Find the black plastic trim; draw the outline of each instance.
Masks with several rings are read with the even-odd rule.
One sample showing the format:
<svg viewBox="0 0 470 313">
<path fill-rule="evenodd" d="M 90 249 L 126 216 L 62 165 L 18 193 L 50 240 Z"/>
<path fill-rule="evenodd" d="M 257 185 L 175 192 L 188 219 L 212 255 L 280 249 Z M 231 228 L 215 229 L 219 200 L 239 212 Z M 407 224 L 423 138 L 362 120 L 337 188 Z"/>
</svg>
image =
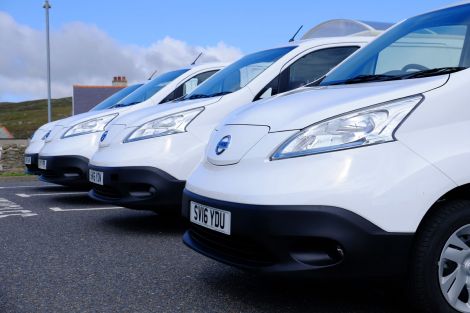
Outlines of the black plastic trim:
<svg viewBox="0 0 470 313">
<path fill-rule="evenodd" d="M 72 155 L 70 156 L 39 156 L 38 159 L 42 159 L 47 161 L 47 169 L 41 172 L 40 180 L 50 183 L 66 186 L 89 186 L 88 177 L 88 159 L 82 156 L 76 156 Z M 65 176 L 66 173 L 75 173 L 79 176 Z"/>
<path fill-rule="evenodd" d="M 38 154 L 26 154 L 25 152 L 24 157 L 31 157 L 31 164 L 24 164 L 26 168 L 25 171 L 26 174 L 33 175 L 41 175 L 42 172 L 43 171 L 38 168 Z"/>
<path fill-rule="evenodd" d="M 162 213 L 165 212 L 179 214 L 180 210 L 183 189 L 185 185 L 185 181 L 179 180 L 166 172 L 157 168 L 149 167 L 103 167 L 90 165 L 90 169 L 101 172 L 103 172 L 103 179 L 104 185 L 92 184 L 93 188 L 88 195 L 94 199 L 103 202 L 111 204 L 139 210 L 150 210 Z M 154 191 L 152 195 L 144 197 L 137 197 L 130 194 L 131 191 L 140 188 L 148 189 L 153 188 Z"/>
<path fill-rule="evenodd" d="M 200 231 L 199 226 L 192 224 L 191 229 L 184 234 L 183 242 L 195 251 L 226 264 L 245 269 L 268 273 L 307 272 L 317 277 L 378 277 L 402 275 L 406 274 L 414 233 L 395 233 L 387 232 L 360 216 L 342 208 L 328 206 L 306 205 L 253 205 L 229 202 L 207 198 L 184 189 L 182 215 L 189 219 L 191 201 L 231 212 L 231 236 L 204 229 L 207 235 Z M 239 244 L 247 241 L 266 251 L 265 259 L 249 259 L 245 256 L 234 254 L 232 245 L 240 249 Z M 219 245 L 225 243 L 224 247 Z"/>
</svg>

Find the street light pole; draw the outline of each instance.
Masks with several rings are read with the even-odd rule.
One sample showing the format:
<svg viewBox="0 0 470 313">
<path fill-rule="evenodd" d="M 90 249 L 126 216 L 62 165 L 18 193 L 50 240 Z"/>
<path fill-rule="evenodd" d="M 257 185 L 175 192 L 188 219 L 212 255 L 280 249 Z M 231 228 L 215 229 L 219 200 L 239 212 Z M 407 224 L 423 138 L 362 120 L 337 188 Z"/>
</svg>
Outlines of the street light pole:
<svg viewBox="0 0 470 313">
<path fill-rule="evenodd" d="M 47 82 L 48 104 L 48 122 L 52 122 L 52 118 L 51 97 L 51 85 L 50 64 L 50 49 L 49 28 L 49 10 L 51 7 L 48 0 L 45 0 L 43 7 L 45 9 L 46 23 L 46 38 L 47 60 Z"/>
</svg>

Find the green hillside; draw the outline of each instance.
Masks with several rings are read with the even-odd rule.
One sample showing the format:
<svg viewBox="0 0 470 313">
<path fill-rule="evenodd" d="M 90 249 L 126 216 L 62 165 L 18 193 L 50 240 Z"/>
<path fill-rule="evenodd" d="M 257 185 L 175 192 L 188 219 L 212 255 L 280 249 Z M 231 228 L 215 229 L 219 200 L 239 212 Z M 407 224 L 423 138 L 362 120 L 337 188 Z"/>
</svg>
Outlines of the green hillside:
<svg viewBox="0 0 470 313">
<path fill-rule="evenodd" d="M 6 102 L 0 102 L 0 126 L 4 126 L 12 133 L 15 138 L 22 139 L 28 138 L 33 134 L 36 129 L 47 122 L 47 102 L 46 98 L 41 100 L 37 100 L 14 103 Z M 53 120 L 61 119 L 70 116 L 72 111 L 72 97 L 67 98 L 53 99 L 52 106 Z"/>
</svg>

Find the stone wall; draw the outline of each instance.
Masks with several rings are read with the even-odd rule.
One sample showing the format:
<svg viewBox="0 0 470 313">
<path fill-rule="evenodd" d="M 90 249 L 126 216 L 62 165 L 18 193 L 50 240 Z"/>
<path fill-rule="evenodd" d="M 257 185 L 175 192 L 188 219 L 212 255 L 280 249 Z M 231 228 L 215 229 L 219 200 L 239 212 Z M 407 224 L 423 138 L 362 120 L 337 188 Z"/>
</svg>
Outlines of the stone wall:
<svg viewBox="0 0 470 313">
<path fill-rule="evenodd" d="M 0 172 L 6 172 L 4 173 L 15 172 L 24 172 L 24 152 L 27 146 L 27 141 L 5 141 L 1 140 L 0 143 Z"/>
</svg>

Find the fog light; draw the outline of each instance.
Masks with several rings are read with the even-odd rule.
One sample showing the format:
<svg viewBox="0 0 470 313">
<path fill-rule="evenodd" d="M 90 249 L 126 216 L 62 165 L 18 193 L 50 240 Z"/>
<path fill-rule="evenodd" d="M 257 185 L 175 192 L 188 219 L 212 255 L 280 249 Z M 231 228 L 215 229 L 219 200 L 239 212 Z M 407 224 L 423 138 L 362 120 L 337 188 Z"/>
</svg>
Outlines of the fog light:
<svg viewBox="0 0 470 313">
<path fill-rule="evenodd" d="M 133 197 L 143 198 L 152 196 L 152 193 L 151 192 L 143 191 L 136 191 L 128 193 Z"/>
<path fill-rule="evenodd" d="M 294 238 L 290 248 L 292 258 L 305 264 L 321 267 L 335 265 L 342 262 L 345 254 L 343 248 L 336 242 L 332 240 L 321 238 Z"/>
<path fill-rule="evenodd" d="M 79 177 L 81 175 L 77 173 L 64 173 L 64 177 L 69 178 L 75 177 Z"/>
</svg>

